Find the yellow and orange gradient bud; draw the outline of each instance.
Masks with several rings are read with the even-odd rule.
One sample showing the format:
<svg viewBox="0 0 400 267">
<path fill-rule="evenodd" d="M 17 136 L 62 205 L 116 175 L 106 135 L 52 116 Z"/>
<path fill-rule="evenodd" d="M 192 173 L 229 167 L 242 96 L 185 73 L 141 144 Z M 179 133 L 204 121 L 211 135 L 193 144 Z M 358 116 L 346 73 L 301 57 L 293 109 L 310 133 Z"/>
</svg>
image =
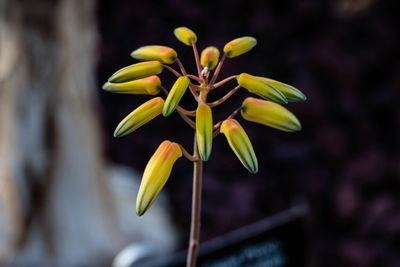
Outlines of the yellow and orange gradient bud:
<svg viewBox="0 0 400 267">
<path fill-rule="evenodd" d="M 216 47 L 212 46 L 209 46 L 202 51 L 201 56 L 201 64 L 204 68 L 208 66 L 209 70 L 213 70 L 216 66 L 218 62 L 219 56 L 219 51 Z"/>
<path fill-rule="evenodd" d="M 180 76 L 175 82 L 168 95 L 163 108 L 163 116 L 167 117 L 168 116 L 174 111 L 176 107 L 179 103 L 189 85 L 190 81 L 186 76 Z"/>
<path fill-rule="evenodd" d="M 152 60 L 156 60 L 166 64 L 170 64 L 174 63 L 177 57 L 177 54 L 175 50 L 171 48 L 166 46 L 156 45 L 150 45 L 148 46 L 144 46 L 137 49 L 131 53 L 131 57 L 140 60 L 145 60 L 143 61 Z"/>
<path fill-rule="evenodd" d="M 250 121 L 265 125 L 280 130 L 288 132 L 298 131 L 301 130 L 301 125 L 300 123 L 293 113 L 292 113 L 284 107 L 276 103 L 269 101 L 249 97 L 242 103 L 242 107 L 241 114 L 244 119 Z"/>
<path fill-rule="evenodd" d="M 158 61 L 146 61 L 148 62 L 143 62 L 134 64 L 123 68 L 114 73 L 108 80 L 108 82 L 114 83 L 118 83 L 130 81 L 147 77 L 154 75 L 160 74 L 162 72 L 163 68 L 164 67 L 162 63 Z"/>
<path fill-rule="evenodd" d="M 197 107 L 196 113 L 196 138 L 198 150 L 202 161 L 207 161 L 211 155 L 213 135 L 213 121 L 211 108 L 207 104 L 202 104 Z"/>
<path fill-rule="evenodd" d="M 120 137 L 129 134 L 143 125 L 156 117 L 161 114 L 163 109 L 164 101 L 161 97 L 157 97 L 148 101 L 141 105 L 133 111 L 120 122 L 116 128 L 114 132 L 114 137 Z"/>
<path fill-rule="evenodd" d="M 287 99 L 288 101 L 295 102 L 301 102 L 306 100 L 306 96 L 299 90 L 296 88 L 292 86 L 272 79 L 258 76 L 255 77 L 259 79 L 270 85 L 281 92 Z"/>
<path fill-rule="evenodd" d="M 228 119 L 223 121 L 220 128 L 220 132 L 224 134 L 229 144 L 229 145 L 243 165 L 248 171 L 254 174 L 258 171 L 258 162 L 254 150 L 250 141 L 245 131 L 237 121 L 233 119 Z"/>
<path fill-rule="evenodd" d="M 182 152 L 180 146 L 176 143 L 166 140 L 160 144 L 156 151 L 150 159 L 145 168 L 138 193 L 136 203 L 136 213 L 140 216 L 144 214 L 154 201 L 156 197 L 164 186 L 170 176 L 173 166 L 177 159 L 182 156 Z"/>
<path fill-rule="evenodd" d="M 152 76 L 127 82 L 118 83 L 114 83 L 106 82 L 103 86 L 104 90 L 109 92 L 123 94 L 134 94 L 153 95 L 157 95 L 160 91 L 161 86 L 161 82 L 158 76 L 154 75 Z"/>
<path fill-rule="evenodd" d="M 224 47 L 224 52 L 228 58 L 231 58 L 239 56 L 249 51 L 257 44 L 257 40 L 254 38 L 249 36 L 245 36 L 245 37 L 238 38 L 231 41 L 227 43 Z"/>
<path fill-rule="evenodd" d="M 266 99 L 282 104 L 287 104 L 288 102 L 285 96 L 278 90 L 271 86 L 265 82 L 259 79 L 255 76 L 245 73 L 243 73 L 238 76 L 237 77 L 238 84 L 242 87 L 246 89 L 250 92 L 255 94 L 265 99 Z"/>
<path fill-rule="evenodd" d="M 174 34 L 178 40 L 188 46 L 192 46 L 192 42 L 196 43 L 197 41 L 197 37 L 195 33 L 190 29 L 186 27 L 179 27 L 174 30 Z"/>
</svg>

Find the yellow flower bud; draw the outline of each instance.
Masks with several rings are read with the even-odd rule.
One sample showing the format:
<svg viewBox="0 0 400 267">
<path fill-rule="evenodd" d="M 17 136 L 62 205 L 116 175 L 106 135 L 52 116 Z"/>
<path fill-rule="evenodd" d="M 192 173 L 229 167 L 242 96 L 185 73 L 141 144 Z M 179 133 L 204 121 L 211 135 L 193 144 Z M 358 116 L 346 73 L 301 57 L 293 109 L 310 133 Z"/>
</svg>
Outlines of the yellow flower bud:
<svg viewBox="0 0 400 267">
<path fill-rule="evenodd" d="M 138 79 L 147 77 L 152 75 L 156 75 L 161 73 L 163 69 L 163 64 L 158 61 L 149 61 L 147 62 L 143 62 L 134 64 L 123 68 L 114 73 L 108 80 L 108 82 L 116 83 L 125 82 Z"/>
<path fill-rule="evenodd" d="M 195 44 L 197 41 L 197 37 L 195 33 L 193 31 L 186 27 L 179 27 L 174 30 L 174 34 L 178 40 L 187 45 L 190 46 L 192 45 L 192 40 Z"/>
<path fill-rule="evenodd" d="M 243 54 L 249 51 L 257 44 L 257 40 L 256 39 L 252 37 L 246 36 L 247 37 L 243 37 L 235 39 L 227 43 L 224 47 L 224 52 L 228 58 L 232 58 Z"/>
<path fill-rule="evenodd" d="M 297 102 L 306 100 L 306 97 L 301 91 L 294 87 L 284 83 L 271 79 L 263 77 L 257 76 L 255 76 L 259 79 L 265 82 L 281 92 L 288 100 L 289 101 Z"/>
<path fill-rule="evenodd" d="M 182 156 L 182 152 L 180 146 L 176 143 L 171 142 L 167 140 L 160 144 L 156 151 L 150 159 L 145 168 L 138 193 L 136 203 L 136 213 L 140 216 L 144 214 L 154 201 L 156 197 L 164 186 L 168 179 L 171 173 L 174 164 L 176 160 Z"/>
<path fill-rule="evenodd" d="M 107 82 L 103 85 L 103 89 L 110 92 L 114 93 L 127 94 L 137 94 L 152 95 L 156 95 L 159 93 L 161 86 L 161 82 L 158 76 L 153 75 L 149 77 L 122 83 L 113 83 Z"/>
<path fill-rule="evenodd" d="M 258 164 L 256 156 L 254 150 L 250 141 L 245 131 L 237 121 L 233 119 L 228 119 L 223 121 L 220 128 L 220 132 L 224 134 L 231 148 L 244 166 L 247 169 L 252 173 L 256 173 L 258 170 Z"/>
<path fill-rule="evenodd" d="M 166 64 L 170 64 L 174 63 L 177 57 L 177 54 L 175 50 L 171 48 L 166 46 L 154 45 L 150 45 L 148 46 L 144 46 L 137 49 L 131 53 L 131 57 L 132 57 L 139 60 L 157 60 L 161 62 Z"/>
<path fill-rule="evenodd" d="M 114 132 L 114 137 L 120 137 L 128 134 L 132 132 L 162 113 L 163 106 L 165 101 L 160 97 L 156 97 L 148 101 L 141 105 L 133 111 L 120 122 Z"/>
<path fill-rule="evenodd" d="M 265 99 L 266 99 L 282 104 L 287 104 L 288 102 L 285 96 L 278 90 L 261 80 L 256 77 L 246 73 L 241 73 L 237 78 L 238 84 L 242 87 L 246 89 L 250 92 L 255 94 Z"/>
<path fill-rule="evenodd" d="M 196 135 L 197 145 L 200 157 L 203 161 L 207 161 L 210 156 L 212 148 L 213 132 L 213 122 L 211 109 L 207 104 L 202 104 L 197 107 L 196 113 Z"/>
<path fill-rule="evenodd" d="M 189 84 L 190 80 L 185 76 L 180 76 L 176 81 L 170 91 L 165 102 L 165 104 L 163 108 L 163 116 L 167 117 L 168 116 L 174 111 L 176 107 L 183 96 Z"/>
<path fill-rule="evenodd" d="M 280 105 L 273 102 L 263 100 L 250 97 L 246 98 L 242 105 L 241 115 L 246 120 L 258 123 L 275 128 L 280 130 L 289 132 L 301 130 L 301 125 L 300 123 L 293 113 L 292 113 L 284 107 Z"/>
<path fill-rule="evenodd" d="M 218 62 L 219 56 L 219 51 L 216 47 L 210 46 L 209 46 L 202 51 L 201 56 L 201 64 L 203 67 L 207 67 L 211 70 L 213 70 L 216 66 Z"/>
</svg>

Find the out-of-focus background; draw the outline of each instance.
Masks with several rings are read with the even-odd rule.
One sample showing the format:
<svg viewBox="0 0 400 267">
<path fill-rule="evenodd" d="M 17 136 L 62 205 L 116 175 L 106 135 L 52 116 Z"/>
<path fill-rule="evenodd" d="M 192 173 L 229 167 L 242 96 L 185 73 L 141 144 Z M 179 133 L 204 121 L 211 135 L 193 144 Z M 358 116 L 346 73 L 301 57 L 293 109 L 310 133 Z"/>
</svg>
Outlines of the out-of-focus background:
<svg viewBox="0 0 400 267">
<path fill-rule="evenodd" d="M 303 128 L 299 133 L 285 133 L 239 119 L 254 145 L 259 163 L 259 172 L 254 175 L 248 173 L 230 150 L 223 136 L 214 139 L 212 157 L 204 166 L 203 206 L 201 240 L 205 241 L 286 209 L 295 204 L 306 202 L 310 206 L 303 225 L 307 238 L 307 266 L 399 266 L 400 218 L 400 107 L 397 102 L 400 95 L 400 45 L 397 1 L 360 0 L 246 1 L 192 1 L 176 0 L 159 2 L 143 1 L 91 1 L 66 0 L 48 1 L 0 0 L 0 209 L 1 263 L 8 266 L 109 266 L 114 255 L 128 244 L 158 244 L 157 253 L 166 254 L 186 247 L 189 231 L 191 188 L 191 164 L 184 160 L 178 160 L 160 198 L 144 217 L 137 218 L 134 211 L 138 181 L 147 162 L 159 144 L 166 139 L 178 142 L 190 150 L 193 134 L 176 113 L 167 118 L 160 116 L 128 136 L 116 139 L 111 136 L 120 119 L 150 97 L 111 94 L 101 90 L 101 86 L 114 71 L 136 62 L 128 54 L 142 45 L 158 44 L 174 47 L 188 71 L 196 73 L 192 50 L 175 39 L 172 31 L 179 26 L 187 26 L 197 33 L 199 51 L 212 44 L 222 50 L 226 42 L 244 35 L 254 36 L 259 44 L 249 53 L 225 62 L 220 78 L 244 72 L 268 77 L 294 85 L 307 95 L 306 103 L 289 103 L 288 107 L 301 121 Z M 214 111 L 215 122 L 221 120 L 237 108 L 248 94 L 243 89 Z M 175 77 L 165 71 L 161 76 L 164 87 L 171 87 Z M 230 83 L 209 97 L 216 100 L 235 85 Z M 195 106 L 188 93 L 183 100 L 183 106 L 193 110 Z"/>
</svg>

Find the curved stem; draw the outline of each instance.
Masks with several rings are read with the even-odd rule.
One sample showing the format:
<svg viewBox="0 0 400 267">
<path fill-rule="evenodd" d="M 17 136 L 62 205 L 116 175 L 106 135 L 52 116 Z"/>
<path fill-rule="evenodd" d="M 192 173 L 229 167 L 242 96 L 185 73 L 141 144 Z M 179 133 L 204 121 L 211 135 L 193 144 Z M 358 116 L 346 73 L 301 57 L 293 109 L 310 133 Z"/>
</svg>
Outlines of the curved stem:
<svg viewBox="0 0 400 267">
<path fill-rule="evenodd" d="M 203 81 L 203 80 L 196 76 L 191 74 L 187 74 L 186 76 L 197 81 L 197 82 L 202 83 Z"/>
<path fill-rule="evenodd" d="M 182 145 L 178 144 L 180 147 L 183 154 L 188 160 L 193 162 L 199 159 L 195 158 L 197 157 L 191 155 Z"/>
<path fill-rule="evenodd" d="M 194 41 L 193 40 L 191 41 L 192 45 L 194 54 L 196 63 L 197 70 L 198 72 L 198 76 L 201 77 L 201 67 L 198 53 L 196 45 Z"/>
<path fill-rule="evenodd" d="M 213 126 L 213 138 L 214 138 L 220 134 L 220 127 L 223 121 L 221 121 L 219 122 L 214 125 Z M 242 108 L 243 107 L 240 107 L 238 108 L 231 113 L 226 119 L 230 119 L 234 118 L 237 114 Z"/>
<path fill-rule="evenodd" d="M 176 61 L 182 73 L 182 74 L 186 76 L 187 74 L 187 73 L 183 65 L 179 59 L 180 58 L 176 58 Z"/>
<path fill-rule="evenodd" d="M 210 82 L 210 86 L 212 86 L 214 83 L 216 79 L 217 78 L 223 64 L 226 57 L 226 54 L 224 53 L 221 59 L 221 60 L 217 66 L 212 78 Z"/>
<path fill-rule="evenodd" d="M 177 110 L 178 113 L 186 123 L 194 129 L 196 128 L 196 125 L 194 121 L 193 121 L 178 109 Z"/>
<path fill-rule="evenodd" d="M 196 261 L 199 243 L 200 226 L 201 212 L 201 202 L 202 180 L 202 165 L 203 167 L 202 161 L 200 158 L 197 146 L 196 138 L 194 138 L 194 156 L 198 159 L 193 162 L 193 181 L 192 204 L 191 227 L 189 244 L 186 267 L 196 267 Z"/>
<path fill-rule="evenodd" d="M 163 66 L 175 75 L 175 76 L 179 77 L 183 76 L 176 71 L 176 70 L 171 67 L 167 65 L 165 65 Z"/>
<path fill-rule="evenodd" d="M 226 101 L 226 100 L 230 98 L 229 97 L 235 93 L 241 86 L 239 85 L 237 86 L 226 94 L 226 95 L 219 99 L 219 100 L 209 103 L 208 104 L 211 108 L 219 105 Z"/>
<path fill-rule="evenodd" d="M 217 83 L 214 84 L 211 88 L 211 90 L 217 88 L 230 81 L 236 78 L 237 76 L 238 75 L 235 75 L 231 76 L 222 80 Z"/>
<path fill-rule="evenodd" d="M 178 105 L 176 108 L 179 112 L 181 112 L 186 115 L 191 116 L 195 116 L 196 114 L 196 110 L 191 111 L 187 110 L 182 107 Z"/>
</svg>

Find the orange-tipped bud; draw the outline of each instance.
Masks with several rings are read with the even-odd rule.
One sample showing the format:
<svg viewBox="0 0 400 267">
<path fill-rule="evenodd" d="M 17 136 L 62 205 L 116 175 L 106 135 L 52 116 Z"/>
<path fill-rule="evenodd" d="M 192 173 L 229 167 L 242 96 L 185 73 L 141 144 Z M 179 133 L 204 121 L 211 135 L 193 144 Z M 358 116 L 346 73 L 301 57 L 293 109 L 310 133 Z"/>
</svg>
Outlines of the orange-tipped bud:
<svg viewBox="0 0 400 267">
<path fill-rule="evenodd" d="M 108 82 L 115 83 L 125 82 L 143 78 L 159 74 L 162 72 L 163 68 L 164 67 L 162 63 L 158 61 L 146 61 L 148 62 L 143 62 L 134 64 L 123 68 L 114 73 L 108 80 Z"/>
<path fill-rule="evenodd" d="M 192 46 L 192 40 L 195 44 L 197 41 L 197 37 L 195 33 L 193 31 L 186 27 L 179 27 L 174 30 L 174 34 L 178 40 L 185 44 L 185 45 Z"/>
<path fill-rule="evenodd" d="M 213 70 L 216 66 L 218 62 L 219 56 L 219 51 L 216 47 L 210 46 L 209 46 L 202 51 L 201 56 L 201 64 L 203 67 L 207 67 L 211 70 Z"/>
<path fill-rule="evenodd" d="M 133 111 L 120 122 L 114 132 L 114 137 L 120 137 L 128 134 L 132 132 L 162 113 L 163 106 L 165 101 L 160 97 L 156 97 L 146 102 L 137 108 Z"/>
<path fill-rule="evenodd" d="M 144 214 L 154 201 L 156 197 L 164 186 L 168 179 L 171 173 L 174 164 L 176 160 L 182 156 L 182 152 L 180 146 L 176 143 L 171 142 L 167 140 L 167 141 L 162 142 L 156 151 L 150 159 L 145 168 L 139 190 L 137 197 L 136 206 L 136 213 L 140 216 Z"/>
<path fill-rule="evenodd" d="M 106 82 L 103 86 L 104 90 L 109 92 L 123 94 L 135 94 L 152 95 L 156 95 L 159 93 L 161 86 L 161 82 L 158 76 L 154 75 L 149 77 L 122 83 L 114 83 Z"/>
<path fill-rule="evenodd" d="M 166 64 L 170 64 L 174 63 L 177 57 L 177 54 L 175 50 L 171 48 L 166 46 L 156 45 L 150 45 L 148 46 L 144 46 L 137 49 L 131 53 L 131 57 L 135 58 L 135 59 L 148 61 L 149 60 L 156 60 Z"/>
<path fill-rule="evenodd" d="M 220 128 L 220 132 L 224 134 L 231 148 L 244 166 L 247 169 L 252 173 L 256 173 L 258 170 L 258 162 L 254 150 L 250 141 L 245 131 L 237 121 L 233 119 L 228 119 L 223 121 Z"/>
<path fill-rule="evenodd" d="M 257 40 L 256 39 L 252 37 L 246 36 L 247 37 L 243 37 L 235 39 L 227 43 L 224 47 L 224 52 L 228 58 L 231 58 L 236 57 L 245 53 L 249 51 L 257 44 Z"/>
<path fill-rule="evenodd" d="M 301 125 L 300 123 L 293 113 L 292 113 L 284 107 L 280 105 L 273 102 L 263 100 L 250 97 L 246 98 L 242 105 L 241 115 L 246 120 L 258 123 L 278 129 L 283 131 L 290 132 L 297 131 L 301 130 Z"/>
</svg>

